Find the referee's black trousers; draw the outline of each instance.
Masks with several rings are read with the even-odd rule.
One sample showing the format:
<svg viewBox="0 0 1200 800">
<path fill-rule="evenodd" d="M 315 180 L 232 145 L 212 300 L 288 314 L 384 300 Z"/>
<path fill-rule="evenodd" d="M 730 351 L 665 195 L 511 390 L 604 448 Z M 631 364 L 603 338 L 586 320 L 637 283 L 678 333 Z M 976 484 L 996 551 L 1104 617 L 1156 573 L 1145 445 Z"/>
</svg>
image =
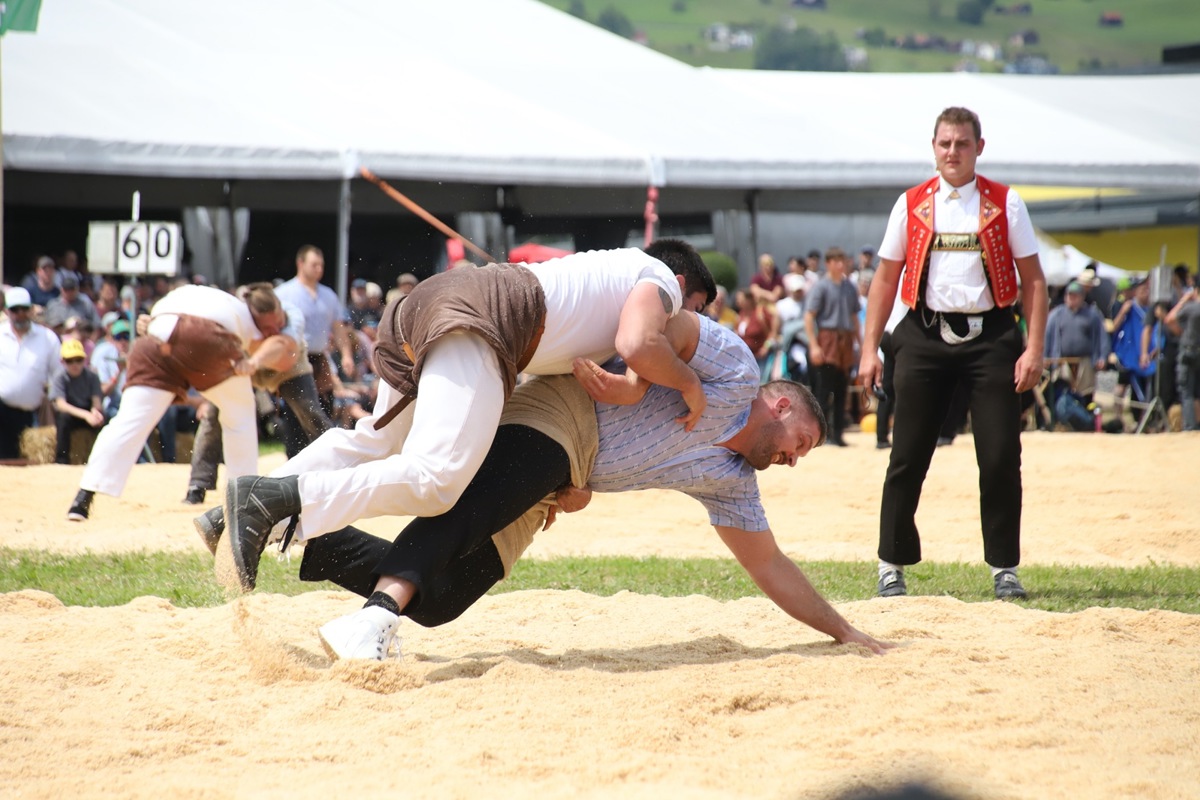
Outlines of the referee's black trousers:
<svg viewBox="0 0 1200 800">
<path fill-rule="evenodd" d="M 923 484 L 958 381 L 967 389 L 979 475 L 980 505 L 985 561 L 994 568 L 1017 567 L 1020 558 L 1021 482 L 1020 405 L 1014 382 L 1014 366 L 1024 349 L 1023 338 L 1009 309 L 995 309 L 984 315 L 983 332 L 971 341 L 951 345 L 943 341 L 937 321 L 926 327 L 919 311 L 912 311 L 896 326 L 892 338 L 896 368 L 893 419 L 893 445 L 882 495 L 878 557 L 884 561 L 907 566 L 921 561 L 921 545 L 915 519 Z"/>
</svg>

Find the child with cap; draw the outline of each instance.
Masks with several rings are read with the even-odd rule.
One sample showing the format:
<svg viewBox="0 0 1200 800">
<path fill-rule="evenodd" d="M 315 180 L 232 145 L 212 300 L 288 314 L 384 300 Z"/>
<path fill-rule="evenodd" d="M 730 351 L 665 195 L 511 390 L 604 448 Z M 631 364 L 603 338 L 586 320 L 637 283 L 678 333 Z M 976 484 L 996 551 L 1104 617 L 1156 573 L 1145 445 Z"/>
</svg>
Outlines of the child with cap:
<svg viewBox="0 0 1200 800">
<path fill-rule="evenodd" d="M 55 375 L 52 381 L 49 397 L 53 406 L 56 420 L 56 446 L 55 461 L 59 464 L 69 464 L 71 432 L 77 428 L 98 428 L 105 422 L 101 406 L 102 391 L 99 378 L 96 373 L 86 366 L 86 354 L 82 343 L 76 339 L 66 339 L 61 346 L 61 357 L 64 368 Z"/>
</svg>

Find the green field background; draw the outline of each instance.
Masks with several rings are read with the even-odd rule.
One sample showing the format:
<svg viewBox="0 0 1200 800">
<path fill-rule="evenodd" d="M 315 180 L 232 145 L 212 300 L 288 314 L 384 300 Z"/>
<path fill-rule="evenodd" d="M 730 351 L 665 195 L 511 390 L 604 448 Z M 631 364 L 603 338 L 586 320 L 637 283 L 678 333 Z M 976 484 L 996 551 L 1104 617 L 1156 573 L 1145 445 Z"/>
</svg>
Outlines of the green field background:
<svg viewBox="0 0 1200 800">
<path fill-rule="evenodd" d="M 715 22 L 761 30 L 780 24 L 786 17 L 819 33 L 832 32 L 841 44 L 865 46 L 855 37 L 858 30 L 883 27 L 889 38 L 917 34 L 938 35 L 954 41 L 968 39 L 1002 44 L 1007 59 L 1021 53 L 1046 57 L 1064 73 L 1087 71 L 1094 64 L 1105 70 L 1132 70 L 1161 62 L 1162 47 L 1200 41 L 1200 0 L 1032 0 L 1033 13 L 1026 17 L 988 13 L 982 26 L 965 25 L 956 19 L 957 0 L 828 0 L 827 11 L 794 9 L 787 0 L 681 0 L 684 11 L 673 10 L 677 0 L 583 0 L 587 16 L 592 22 L 608 6 L 621 10 L 648 39 L 650 47 L 690 64 L 734 68 L 753 68 L 752 51 L 714 52 L 702 40 L 702 29 Z M 933 72 L 950 70 L 960 59 L 958 55 L 868 47 L 868 72 Z M 1006 44 L 1011 35 L 1026 29 L 1035 29 L 1041 38 L 1037 45 L 1015 49 Z M 1097 20 L 1105 12 L 1121 13 L 1125 24 L 1119 28 L 1100 27 Z M 542 0 L 548 5 L 566 11 L 570 0 Z M 1001 63 L 979 63 L 983 71 L 999 71 Z"/>
</svg>

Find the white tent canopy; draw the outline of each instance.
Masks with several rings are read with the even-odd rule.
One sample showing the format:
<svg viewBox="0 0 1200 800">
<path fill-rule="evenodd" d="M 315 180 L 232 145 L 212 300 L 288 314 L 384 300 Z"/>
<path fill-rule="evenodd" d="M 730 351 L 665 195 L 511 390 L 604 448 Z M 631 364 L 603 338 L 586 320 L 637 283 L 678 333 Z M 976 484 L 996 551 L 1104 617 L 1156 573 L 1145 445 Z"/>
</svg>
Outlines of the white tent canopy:
<svg viewBox="0 0 1200 800">
<path fill-rule="evenodd" d="M 1200 191 L 1200 76 L 1115 78 L 777 73 L 692 68 L 531 0 L 438 0 L 432 3 L 372 0 L 45 0 L 36 34 L 8 34 L 2 46 L 4 166 L 19 171 L 225 179 L 342 179 L 364 164 L 385 177 L 465 183 L 568 186 L 661 186 L 785 190 L 903 187 L 931 173 L 929 146 L 933 117 L 946 105 L 964 104 L 980 112 L 989 142 L 980 166 L 996 179 L 1022 183 L 1096 185 Z"/>
</svg>

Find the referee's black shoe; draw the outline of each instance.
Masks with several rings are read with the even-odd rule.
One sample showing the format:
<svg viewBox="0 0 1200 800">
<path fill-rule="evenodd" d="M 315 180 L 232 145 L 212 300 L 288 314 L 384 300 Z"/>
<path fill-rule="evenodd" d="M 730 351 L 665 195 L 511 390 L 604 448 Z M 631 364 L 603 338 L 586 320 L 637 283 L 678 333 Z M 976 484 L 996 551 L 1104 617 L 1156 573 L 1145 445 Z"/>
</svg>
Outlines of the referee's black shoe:
<svg viewBox="0 0 1200 800">
<path fill-rule="evenodd" d="M 1000 600 L 1027 599 L 1027 592 L 1020 582 L 1015 572 L 1011 570 L 1002 570 L 994 576 L 994 589 L 995 597 Z"/>
<path fill-rule="evenodd" d="M 255 476 L 244 476 L 228 481 L 224 514 L 226 525 L 225 535 L 221 537 L 217 550 L 216 570 L 218 579 L 229 589 L 250 592 L 255 588 L 259 561 L 273 527 L 280 521 L 291 517 L 292 521 L 284 538 L 284 548 L 289 544 L 301 509 L 297 476 L 274 478 Z"/>
</svg>

